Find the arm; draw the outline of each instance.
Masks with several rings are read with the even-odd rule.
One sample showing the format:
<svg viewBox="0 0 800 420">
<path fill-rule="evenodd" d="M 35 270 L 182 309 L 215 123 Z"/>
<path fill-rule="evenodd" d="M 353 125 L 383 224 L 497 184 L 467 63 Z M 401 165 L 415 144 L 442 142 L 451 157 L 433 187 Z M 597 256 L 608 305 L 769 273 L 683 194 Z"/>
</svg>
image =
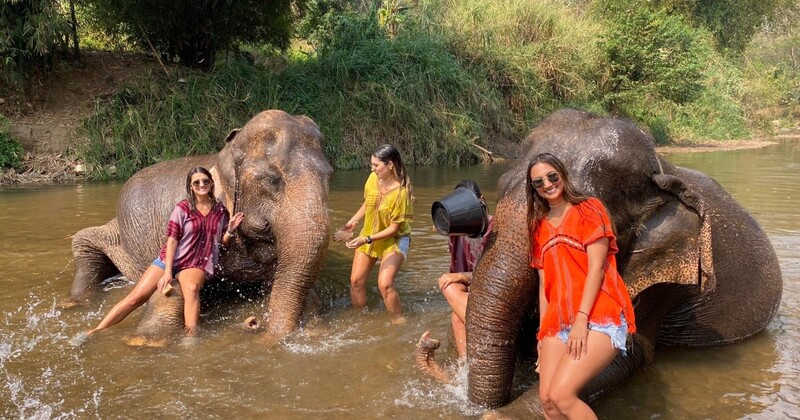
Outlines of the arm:
<svg viewBox="0 0 800 420">
<path fill-rule="evenodd" d="M 165 268 L 164 273 L 157 283 L 157 289 L 163 293 L 164 291 L 164 287 L 170 283 L 173 277 L 172 269 L 173 267 L 174 259 L 178 243 L 178 240 L 171 236 L 167 238 L 165 256 Z"/>
<path fill-rule="evenodd" d="M 387 228 L 369 236 L 373 242 L 375 241 L 395 236 L 395 234 L 399 231 L 400 227 L 400 223 L 394 223 L 390 224 Z M 360 236 L 353 239 L 345 244 L 349 248 L 357 248 L 367 243 L 367 237 L 360 237 Z"/>
<path fill-rule="evenodd" d="M 470 286 L 473 275 L 473 272 L 462 272 L 460 273 L 446 273 L 441 276 L 438 281 L 439 287 L 442 291 L 452 284 L 456 283 L 465 285 L 466 286 Z"/>
<path fill-rule="evenodd" d="M 363 217 L 365 213 L 366 209 L 366 203 L 362 203 L 361 207 L 359 209 L 351 219 L 344 225 L 344 230 L 353 230 L 357 224 Z"/>
<path fill-rule="evenodd" d="M 221 244 L 226 247 L 230 241 L 235 235 L 235 231 L 241 223 L 243 219 L 243 212 L 237 212 L 230 220 L 228 223 L 226 232 L 222 235 Z"/>
<path fill-rule="evenodd" d="M 570 355 L 576 360 L 580 359 L 581 355 L 585 355 L 587 350 L 586 344 L 588 333 L 588 323 L 589 315 L 593 306 L 602 284 L 603 278 L 603 269 L 607 256 L 609 245 L 609 238 L 603 237 L 587 246 L 588 264 L 588 271 L 580 303 L 577 310 L 567 344 Z"/>
</svg>

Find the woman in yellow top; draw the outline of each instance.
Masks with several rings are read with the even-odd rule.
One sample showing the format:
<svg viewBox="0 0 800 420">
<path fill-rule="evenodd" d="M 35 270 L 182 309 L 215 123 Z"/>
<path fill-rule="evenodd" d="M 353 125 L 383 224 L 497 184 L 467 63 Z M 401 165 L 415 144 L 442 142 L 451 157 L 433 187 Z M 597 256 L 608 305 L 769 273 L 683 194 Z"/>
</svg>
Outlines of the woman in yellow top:
<svg viewBox="0 0 800 420">
<path fill-rule="evenodd" d="M 402 322 L 402 308 L 399 296 L 394 286 L 394 280 L 407 254 L 410 243 L 410 223 L 413 211 L 412 202 L 412 187 L 399 152 L 393 145 L 385 144 L 378 147 L 371 156 L 371 173 L 364 187 L 364 202 L 354 216 L 348 221 L 342 230 L 353 230 L 360 219 L 364 218 L 364 225 L 358 237 L 351 240 L 346 244 L 348 248 L 356 249 L 351 270 L 351 301 L 356 308 L 366 307 L 366 282 L 371 270 L 377 261 L 381 261 L 378 274 L 378 286 L 387 310 L 395 316 L 394 322 Z"/>
</svg>

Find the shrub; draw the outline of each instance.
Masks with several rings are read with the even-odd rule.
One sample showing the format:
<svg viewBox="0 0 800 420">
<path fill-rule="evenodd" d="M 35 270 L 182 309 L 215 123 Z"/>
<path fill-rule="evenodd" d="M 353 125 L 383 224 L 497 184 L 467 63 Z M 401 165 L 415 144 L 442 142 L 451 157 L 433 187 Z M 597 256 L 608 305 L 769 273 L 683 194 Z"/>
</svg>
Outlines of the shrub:
<svg viewBox="0 0 800 420">
<path fill-rule="evenodd" d="M 0 168 L 14 168 L 18 167 L 21 161 L 24 151 L 19 142 L 11 135 L 9 131 L 11 124 L 8 119 L 1 115 L 0 116 Z"/>
</svg>

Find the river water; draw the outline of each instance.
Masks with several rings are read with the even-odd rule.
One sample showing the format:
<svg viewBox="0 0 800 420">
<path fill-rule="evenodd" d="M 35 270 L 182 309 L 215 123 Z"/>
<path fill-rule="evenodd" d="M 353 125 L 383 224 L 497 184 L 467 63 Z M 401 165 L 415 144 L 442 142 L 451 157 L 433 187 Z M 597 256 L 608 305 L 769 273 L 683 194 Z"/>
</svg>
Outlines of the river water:
<svg viewBox="0 0 800 420">
<path fill-rule="evenodd" d="M 373 272 L 368 291 L 368 312 L 349 309 L 349 270 L 352 252 L 333 241 L 317 289 L 324 304 L 319 319 L 278 347 L 265 348 L 236 327 L 247 315 L 264 313 L 262 302 L 248 302 L 202 314 L 203 334 L 201 344 L 192 348 L 139 349 L 126 346 L 121 339 L 134 331 L 143 311 L 139 310 L 121 324 L 77 349 L 66 343 L 76 333 L 95 324 L 132 287 L 125 279 L 110 281 L 86 309 L 61 310 L 57 305 L 68 295 L 73 273 L 69 237 L 82 228 L 101 224 L 113 217 L 121 183 L 88 183 L 77 185 L 23 187 L 0 190 L 0 285 L 0 418 L 113 418 L 120 417 L 213 418 L 248 417 L 291 418 L 372 418 L 386 416 L 401 418 L 476 418 L 484 411 L 466 401 L 465 370 L 454 365 L 455 350 L 448 344 L 449 310 L 436 288 L 436 279 L 448 267 L 447 240 L 431 231 L 430 204 L 450 191 L 461 178 L 476 179 L 493 207 L 497 180 L 508 166 L 493 165 L 462 168 L 417 168 L 411 171 L 417 199 L 411 253 L 396 283 L 409 321 L 403 326 L 392 325 L 382 305 Z M 800 210 L 796 204 L 800 194 L 800 141 L 782 140 L 773 146 L 751 150 L 666 155 L 672 163 L 701 170 L 714 177 L 756 217 L 771 239 L 783 270 L 784 292 L 778 314 L 764 332 L 741 344 L 701 349 L 660 348 L 654 366 L 596 404 L 600 418 L 800 418 Z M 444 341 L 437 357 L 460 374 L 460 385 L 442 386 L 422 377 L 413 365 L 412 352 L 418 338 L 425 329 Z M 331 218 L 334 229 L 346 222 L 358 208 L 367 171 L 337 172 L 331 187 Z M 529 385 L 529 379 L 521 379 L 515 393 Z"/>
</svg>

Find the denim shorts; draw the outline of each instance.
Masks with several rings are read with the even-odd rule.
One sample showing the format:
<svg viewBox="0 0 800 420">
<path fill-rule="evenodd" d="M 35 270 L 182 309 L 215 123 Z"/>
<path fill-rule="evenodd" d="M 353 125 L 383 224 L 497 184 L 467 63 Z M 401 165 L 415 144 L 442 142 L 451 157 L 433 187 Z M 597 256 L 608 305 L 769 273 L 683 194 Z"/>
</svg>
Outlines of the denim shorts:
<svg viewBox="0 0 800 420">
<path fill-rule="evenodd" d="M 404 259 L 405 260 L 410 247 L 410 236 L 406 235 L 404 236 L 400 236 L 397 240 L 397 241 L 396 245 L 399 252 L 403 255 Z"/>
<path fill-rule="evenodd" d="M 158 257 L 150 264 L 156 266 L 162 269 L 164 271 L 166 267 L 165 262 L 160 259 L 160 257 Z M 177 276 L 177 275 L 181 270 L 173 267 L 173 277 Z"/>
<path fill-rule="evenodd" d="M 619 326 L 612 323 L 600 324 L 589 322 L 589 330 L 603 333 L 611 338 L 612 347 L 621 350 L 623 355 L 626 355 L 627 328 L 627 323 L 623 313 L 621 316 L 621 322 Z M 558 332 L 557 336 L 562 342 L 567 343 L 571 327 L 566 327 Z"/>
</svg>

